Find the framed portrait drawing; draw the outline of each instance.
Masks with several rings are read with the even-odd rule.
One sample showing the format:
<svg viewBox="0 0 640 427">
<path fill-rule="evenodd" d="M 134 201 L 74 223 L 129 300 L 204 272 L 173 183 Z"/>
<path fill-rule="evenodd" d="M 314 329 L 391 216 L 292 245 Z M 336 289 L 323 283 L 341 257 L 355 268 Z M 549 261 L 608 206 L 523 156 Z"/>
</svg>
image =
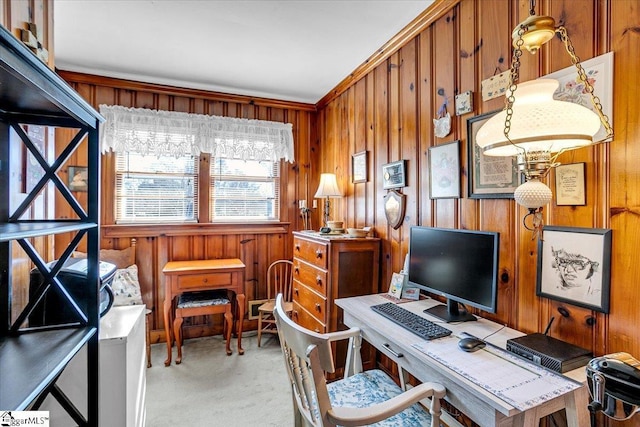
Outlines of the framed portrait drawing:
<svg viewBox="0 0 640 427">
<path fill-rule="evenodd" d="M 368 181 L 367 158 L 367 151 L 361 151 L 363 152 L 356 153 L 352 155 L 352 183 L 362 183 Z"/>
<path fill-rule="evenodd" d="M 555 168 L 555 186 L 556 204 L 559 206 L 582 206 L 586 205 L 585 183 L 585 163 L 562 164 Z"/>
<path fill-rule="evenodd" d="M 386 164 L 382 166 L 383 189 L 388 189 L 406 187 L 405 170 L 406 160 L 401 160 Z"/>
<path fill-rule="evenodd" d="M 467 120 L 468 179 L 468 192 L 469 198 L 513 198 L 513 193 L 520 183 L 520 179 L 515 156 L 507 157 L 485 156 L 475 142 L 476 135 L 481 126 L 500 110 L 473 117 Z"/>
<path fill-rule="evenodd" d="M 430 186 L 430 199 L 445 198 L 460 198 L 460 158 L 459 151 L 460 141 L 455 141 L 450 143 L 440 145 L 429 148 L 429 164 Z"/>
<path fill-rule="evenodd" d="M 538 245 L 538 258 L 536 295 L 553 299 L 604 313 L 609 313 L 610 284 L 611 237 L 612 233 L 610 229 L 599 229 L 570 227 L 544 226 L 543 231 L 544 239 L 540 239 Z"/>
<path fill-rule="evenodd" d="M 86 192 L 88 187 L 88 182 L 87 167 L 75 166 L 68 166 L 68 186 L 69 190 L 73 191 L 82 192 Z"/>
</svg>

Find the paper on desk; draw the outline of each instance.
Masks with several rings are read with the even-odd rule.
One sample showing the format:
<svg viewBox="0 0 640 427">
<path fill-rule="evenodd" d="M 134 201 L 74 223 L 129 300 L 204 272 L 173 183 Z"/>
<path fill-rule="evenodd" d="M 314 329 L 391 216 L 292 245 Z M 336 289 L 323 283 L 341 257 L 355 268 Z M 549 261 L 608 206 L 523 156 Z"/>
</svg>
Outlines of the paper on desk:
<svg viewBox="0 0 640 427">
<path fill-rule="evenodd" d="M 580 387 L 580 384 L 531 363 L 524 361 L 502 349 L 488 345 L 484 349 L 471 353 L 461 351 L 458 347 L 458 338 L 448 337 L 435 340 L 420 342 L 413 345 L 415 348 L 510 404 L 516 408 L 523 411 Z"/>
</svg>

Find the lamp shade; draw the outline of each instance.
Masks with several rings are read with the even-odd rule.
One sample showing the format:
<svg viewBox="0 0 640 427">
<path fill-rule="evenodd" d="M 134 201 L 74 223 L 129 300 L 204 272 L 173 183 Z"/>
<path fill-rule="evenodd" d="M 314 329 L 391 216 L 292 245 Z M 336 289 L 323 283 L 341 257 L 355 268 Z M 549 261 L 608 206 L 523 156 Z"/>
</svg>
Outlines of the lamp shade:
<svg viewBox="0 0 640 427">
<path fill-rule="evenodd" d="M 336 175 L 329 173 L 321 173 L 320 183 L 314 197 L 317 198 L 326 198 L 324 197 L 337 198 L 342 197 L 342 194 L 339 189 L 337 184 Z"/>
<path fill-rule="evenodd" d="M 544 206 L 550 202 L 552 198 L 552 192 L 550 188 L 537 179 L 532 179 L 517 187 L 514 193 L 514 198 L 518 204 L 529 209 L 537 209 Z"/>
<path fill-rule="evenodd" d="M 513 106 L 509 136 L 511 142 L 504 136 L 506 109 L 490 118 L 477 132 L 476 142 L 486 156 L 511 156 L 532 151 L 544 151 L 554 153 L 564 150 L 584 147 L 593 143 L 593 136 L 600 130 L 601 122 L 599 116 L 589 109 L 581 105 L 570 102 L 554 100 L 553 95 L 559 84 L 555 79 L 539 79 L 518 85 Z M 512 92 L 508 91 L 507 98 Z"/>
</svg>

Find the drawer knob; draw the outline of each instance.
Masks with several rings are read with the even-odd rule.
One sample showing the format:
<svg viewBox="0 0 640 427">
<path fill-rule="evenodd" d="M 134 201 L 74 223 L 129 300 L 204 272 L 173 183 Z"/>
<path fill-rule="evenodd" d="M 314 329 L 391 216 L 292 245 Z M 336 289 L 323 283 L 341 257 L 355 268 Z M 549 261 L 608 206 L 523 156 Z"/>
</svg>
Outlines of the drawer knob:
<svg viewBox="0 0 640 427">
<path fill-rule="evenodd" d="M 299 295 L 299 291 L 298 288 L 294 288 L 294 291 L 295 295 Z"/>
<path fill-rule="evenodd" d="M 294 269 L 295 274 L 298 275 L 299 275 L 299 269 L 300 268 L 296 267 Z"/>
<path fill-rule="evenodd" d="M 322 278 L 319 276 L 317 276 L 316 281 L 318 285 L 321 285 L 322 283 Z"/>
<path fill-rule="evenodd" d="M 321 312 L 321 305 L 318 303 L 316 303 L 315 306 L 316 311 Z"/>
<path fill-rule="evenodd" d="M 204 281 L 202 282 L 207 283 L 208 281 L 208 279 L 206 278 L 202 280 Z"/>
<path fill-rule="evenodd" d="M 316 257 L 318 258 L 322 258 L 323 253 L 322 252 L 319 248 L 317 251 L 316 249 Z"/>
<path fill-rule="evenodd" d="M 295 245 L 295 249 L 296 251 L 300 251 L 300 245 Z"/>
</svg>

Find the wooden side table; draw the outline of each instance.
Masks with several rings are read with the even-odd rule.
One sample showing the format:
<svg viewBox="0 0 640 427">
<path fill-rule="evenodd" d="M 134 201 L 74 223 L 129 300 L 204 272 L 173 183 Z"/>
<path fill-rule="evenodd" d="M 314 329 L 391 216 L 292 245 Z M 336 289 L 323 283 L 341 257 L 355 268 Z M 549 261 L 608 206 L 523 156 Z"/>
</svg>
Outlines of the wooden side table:
<svg viewBox="0 0 640 427">
<path fill-rule="evenodd" d="M 184 292 L 220 289 L 229 289 L 235 293 L 234 321 L 233 329 L 237 335 L 238 341 L 237 345 L 239 355 L 245 354 L 241 344 L 243 321 L 245 310 L 244 275 L 245 266 L 240 259 L 235 258 L 231 259 L 224 259 L 177 261 L 168 262 L 163 269 L 165 278 L 164 322 L 167 345 L 167 358 L 164 366 L 170 366 L 172 357 L 172 346 L 174 339 L 172 328 L 173 320 L 173 302 L 174 298 Z"/>
</svg>

